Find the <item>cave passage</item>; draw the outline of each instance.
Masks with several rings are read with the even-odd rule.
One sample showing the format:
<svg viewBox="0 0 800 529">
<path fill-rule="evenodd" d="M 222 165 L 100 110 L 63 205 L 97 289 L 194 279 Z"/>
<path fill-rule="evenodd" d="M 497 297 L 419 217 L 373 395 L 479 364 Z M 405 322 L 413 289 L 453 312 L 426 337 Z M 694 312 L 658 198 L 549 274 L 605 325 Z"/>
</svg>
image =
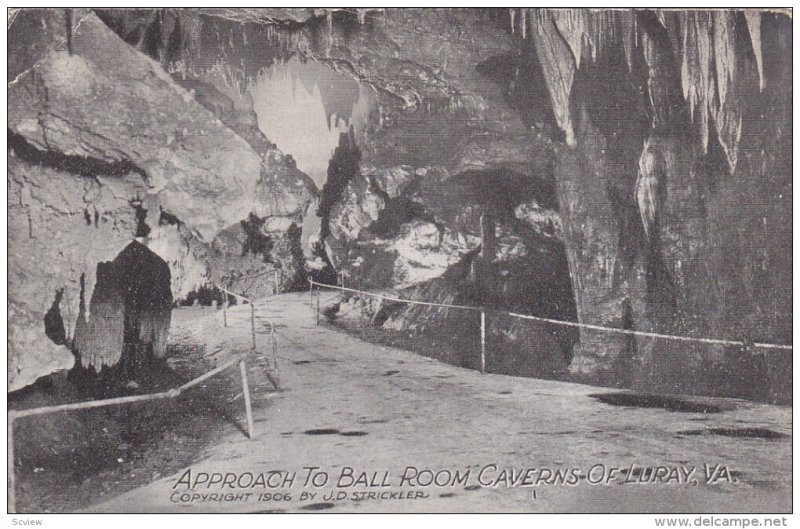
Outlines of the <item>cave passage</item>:
<svg viewBox="0 0 800 529">
<path fill-rule="evenodd" d="M 296 160 L 298 169 L 308 174 L 319 188 L 325 183 L 329 161 L 342 133 L 347 133 L 352 126 L 356 136 L 361 137 L 369 125 L 378 119 L 377 99 L 372 89 L 367 85 L 314 61 L 303 61 L 295 57 L 265 70 L 252 84 L 249 91 L 252 98 L 260 129 L 267 138 Z"/>
<path fill-rule="evenodd" d="M 172 298 L 169 268 L 165 261 L 139 242 L 133 240 L 113 261 L 99 263 L 97 269 L 97 281 L 91 297 L 88 314 L 82 297 L 73 350 L 78 360 L 71 376 L 96 387 L 98 382 L 107 391 L 126 381 L 147 379 L 151 370 L 164 368 L 163 362 L 171 316 Z"/>
</svg>

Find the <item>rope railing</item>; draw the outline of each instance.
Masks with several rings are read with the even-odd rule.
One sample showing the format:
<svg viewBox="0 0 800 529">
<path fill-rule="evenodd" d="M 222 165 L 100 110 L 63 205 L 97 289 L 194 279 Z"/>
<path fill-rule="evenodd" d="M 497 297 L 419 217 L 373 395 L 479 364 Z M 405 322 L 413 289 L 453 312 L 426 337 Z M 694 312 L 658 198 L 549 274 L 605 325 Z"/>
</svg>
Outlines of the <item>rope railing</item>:
<svg viewBox="0 0 800 529">
<path fill-rule="evenodd" d="M 227 283 L 248 281 L 249 280 L 272 274 L 273 278 L 273 288 L 276 295 L 279 291 L 279 269 L 275 267 L 271 268 L 268 268 L 260 272 L 248 275 L 244 275 L 239 277 L 228 277 Z M 214 284 L 217 288 L 222 289 L 222 287 L 218 287 L 215 282 Z"/>
<path fill-rule="evenodd" d="M 245 359 L 237 356 L 176 388 L 160 392 L 141 395 L 136 395 L 89 401 L 85 401 L 21 410 L 8 410 L 8 445 L 9 487 L 8 498 L 9 512 L 15 512 L 16 490 L 14 455 L 14 421 L 22 418 L 64 412 L 166 399 L 176 398 L 189 389 L 196 386 L 238 363 L 240 371 L 249 439 L 254 438 L 254 425 L 250 392 Z M 254 353 L 256 349 L 255 307 L 253 300 L 215 284 L 218 289 L 225 293 L 225 300 L 223 304 L 223 325 L 228 326 L 227 315 L 228 295 L 250 304 L 251 348 Z M 270 328 L 269 335 L 272 346 L 274 375 L 267 372 L 267 376 L 272 384 L 278 389 L 277 341 L 275 337 L 276 331 L 275 326 L 271 320 L 265 319 Z"/>
<path fill-rule="evenodd" d="M 8 462 L 8 508 L 10 513 L 16 513 L 16 479 L 14 449 L 14 422 L 19 419 L 27 417 L 63 412 L 127 404 L 148 401 L 177 398 L 185 391 L 205 381 L 238 363 L 240 370 L 242 385 L 242 393 L 244 397 L 249 439 L 254 439 L 254 424 L 251 405 L 250 392 L 245 361 L 241 356 L 229 360 L 202 375 L 195 378 L 178 387 L 162 392 L 89 401 L 85 401 L 20 410 L 9 410 L 7 418 L 8 424 L 8 438 L 7 442 Z"/>
<path fill-rule="evenodd" d="M 749 344 L 743 341 L 700 337 L 694 337 L 624 329 L 585 323 L 547 318 L 505 311 L 493 311 L 493 313 L 523 319 L 558 325 L 587 329 L 605 332 L 677 341 L 729 346 L 744 347 L 749 345 L 756 348 L 780 350 L 793 350 L 793 346 L 788 345 L 758 342 Z M 315 286 L 355 293 L 377 298 L 403 303 L 446 308 L 462 309 L 481 312 L 482 325 L 482 341 L 485 341 L 485 309 L 479 307 L 426 302 L 383 295 L 367 291 L 316 282 L 310 277 L 309 282 L 313 295 L 313 287 Z M 316 306 L 319 313 L 319 299 Z M 319 319 L 319 314 L 317 314 L 317 322 Z"/>
<path fill-rule="evenodd" d="M 232 296 L 248 303 L 250 307 L 251 337 L 251 347 L 254 354 L 257 348 L 256 339 L 255 312 L 255 305 L 254 301 L 240 294 L 231 291 L 215 283 L 213 285 L 225 294 L 225 298 L 222 305 L 223 315 L 223 324 L 227 328 L 227 309 L 229 302 L 228 296 Z M 278 363 L 277 361 L 278 353 L 275 324 L 269 319 L 264 317 L 270 328 L 269 335 L 269 340 L 272 346 L 273 358 L 273 364 L 272 368 L 274 375 L 267 372 L 268 377 L 275 388 L 279 390 L 278 373 Z"/>
</svg>

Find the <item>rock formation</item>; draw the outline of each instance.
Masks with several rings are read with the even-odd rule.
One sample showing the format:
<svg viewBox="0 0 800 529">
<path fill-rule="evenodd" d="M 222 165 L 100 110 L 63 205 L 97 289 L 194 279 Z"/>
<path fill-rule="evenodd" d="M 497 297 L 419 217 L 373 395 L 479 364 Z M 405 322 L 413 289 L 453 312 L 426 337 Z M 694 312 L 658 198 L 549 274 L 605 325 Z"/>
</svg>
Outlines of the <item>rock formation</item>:
<svg viewBox="0 0 800 529">
<path fill-rule="evenodd" d="M 790 22 L 784 14 L 755 11 L 558 10 L 405 9 L 75 10 L 68 40 L 61 11 L 23 11 L 12 22 L 9 79 L 11 146 L 9 209 L 13 273 L 32 281 L 11 281 L 12 317 L 39 325 L 62 287 L 58 305 L 69 337 L 78 314 L 79 278 L 83 273 L 89 302 L 97 263 L 112 260 L 132 238 L 135 222 L 129 200 L 138 196 L 149 213 L 150 245 L 169 265 L 176 300 L 209 278 L 258 289 L 245 276 L 279 268 L 281 289 L 295 288 L 305 272 L 334 267 L 328 277 L 368 288 L 404 289 L 411 295 L 447 300 L 473 295 L 454 286 L 470 283 L 475 268 L 495 286 L 496 300 L 477 295 L 472 301 L 599 325 L 676 334 L 791 343 L 791 110 Z M 755 360 L 729 348 L 678 344 L 583 330 L 573 351 L 574 336 L 557 340 L 576 379 L 665 390 L 734 394 L 779 401 L 788 383 L 779 377 L 792 358 L 774 350 Z M 285 71 L 317 98 L 330 134 L 352 127 L 342 148 L 358 155 L 343 179 L 333 152 L 322 192 L 262 129 L 256 86 L 270 68 L 292 62 Z M 532 349 L 549 332 L 505 324 L 502 331 Z M 495 219 L 496 251 L 481 251 L 481 218 Z M 386 325 L 408 329 L 425 316 L 406 310 L 384 319 Z M 333 71 L 316 82 L 294 71 L 305 60 Z M 736 375 L 752 367 L 746 362 L 762 362 L 767 378 L 742 385 Z M 343 75 L 355 81 L 353 90 L 326 90 L 324 81 Z M 44 355 L 61 368 L 70 362 L 64 346 L 60 355 Z M 59 233 L 58 244 L 37 242 L 40 232 Z M 241 251 L 259 238 L 271 252 Z M 54 178 L 71 184 L 69 190 L 43 185 Z M 12 342 L 30 343 L 17 325 Z M 17 373 L 19 387 L 36 377 Z M 88 244 L 85 231 L 103 234 Z M 20 357 L 41 358 L 41 348 Z"/>
<path fill-rule="evenodd" d="M 9 196 L 9 279 L 10 333 L 9 390 L 18 389 L 53 371 L 71 367 L 74 358 L 67 347 L 80 344 L 75 326 L 80 317 L 92 328 L 92 302 L 99 263 L 113 261 L 135 236 L 141 221 L 147 225 L 153 247 L 172 268 L 172 292 L 177 299 L 208 281 L 208 262 L 197 258 L 223 228 L 237 224 L 251 212 L 262 215 L 294 213 L 299 219 L 310 195 L 305 181 L 285 164 L 279 151 L 263 158 L 242 138 L 196 101 L 192 94 L 173 81 L 157 63 L 127 45 L 90 11 L 76 10 L 72 15 L 70 32 L 64 10 L 24 10 L 16 16 L 10 29 L 16 48 L 9 69 Z M 44 314 L 52 308 L 55 291 L 63 292 L 58 305 L 68 339 L 65 344 L 49 343 L 44 331 Z M 111 345 L 92 352 L 90 363 L 97 367 L 114 363 L 122 351 Z M 156 330 L 154 349 L 162 353 L 169 312 L 159 320 L 142 324 Z M 117 344 L 118 325 L 96 323 L 109 329 L 109 344 Z M 115 318 L 113 309 L 98 318 Z M 147 214 L 137 220 L 140 210 Z"/>
</svg>

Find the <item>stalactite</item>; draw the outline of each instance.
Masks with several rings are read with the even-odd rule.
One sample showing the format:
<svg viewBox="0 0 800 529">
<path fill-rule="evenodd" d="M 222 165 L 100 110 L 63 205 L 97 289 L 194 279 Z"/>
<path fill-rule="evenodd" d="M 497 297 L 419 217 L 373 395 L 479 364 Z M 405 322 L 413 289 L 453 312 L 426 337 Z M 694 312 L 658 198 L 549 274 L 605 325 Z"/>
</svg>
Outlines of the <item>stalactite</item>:
<svg viewBox="0 0 800 529">
<path fill-rule="evenodd" d="M 730 10 L 701 11 L 689 10 L 680 12 L 655 10 L 656 18 L 669 37 L 679 71 L 667 75 L 679 74 L 684 99 L 688 104 L 689 118 L 696 128 L 703 151 L 708 152 L 709 126 L 714 126 L 731 172 L 735 170 L 741 133 L 742 95 L 736 93 L 736 57 L 743 52 L 742 44 L 735 41 L 735 29 L 738 12 Z M 574 143 L 571 117 L 569 113 L 569 98 L 575 73 L 588 58 L 585 54 L 589 50 L 593 61 L 620 44 L 630 72 L 634 69 L 633 52 L 640 47 L 651 71 L 660 69 L 662 77 L 669 65 L 653 36 L 647 33 L 653 29 L 638 24 L 635 10 L 601 11 L 571 10 L 523 9 L 522 36 L 527 36 L 525 17 L 531 19 L 533 27 L 531 33 L 544 74 L 557 122 L 566 135 L 568 144 Z M 648 85 L 655 126 L 665 125 L 668 113 L 674 111 L 674 101 L 667 87 L 659 86 L 659 80 L 651 73 Z M 765 86 L 760 30 L 761 18 L 759 11 L 747 9 L 744 13 L 758 72 L 760 90 Z M 516 26 L 512 9 L 512 28 Z"/>
<path fill-rule="evenodd" d="M 97 268 L 97 285 L 91 294 L 91 298 L 86 300 L 87 290 L 84 285 L 83 294 L 84 298 L 81 303 L 75 332 L 74 347 L 79 352 L 82 365 L 87 368 L 92 366 L 98 373 L 104 365 L 115 365 L 121 357 L 124 339 L 124 321 L 125 317 L 123 295 L 116 282 L 113 266 L 109 263 L 100 263 Z M 92 316 L 88 318 L 88 310 L 91 306 Z"/>
<path fill-rule="evenodd" d="M 734 28 L 734 13 L 727 11 L 713 11 L 713 45 L 718 97 L 721 108 L 725 105 L 727 95 L 735 73 L 735 64 L 736 60 L 735 53 Z"/>
<path fill-rule="evenodd" d="M 720 107 L 713 115 L 715 127 L 719 141 L 725 153 L 731 175 L 735 170 L 738 158 L 738 145 L 741 138 L 742 120 L 742 111 L 740 105 L 732 102 L 728 99 L 724 106 Z"/>
<path fill-rule="evenodd" d="M 516 12 L 515 8 L 509 8 L 510 21 L 511 29 L 511 33 L 515 35 L 515 26 Z"/>
<path fill-rule="evenodd" d="M 649 138 L 645 144 L 639 160 L 639 167 L 635 189 L 635 196 L 646 236 L 651 239 L 656 217 L 658 211 L 657 194 L 658 182 L 656 172 L 656 159 Z"/>
<path fill-rule="evenodd" d="M 333 44 L 334 37 L 333 16 L 332 12 L 328 11 L 326 14 L 327 31 L 326 54 L 327 57 L 330 57 Z"/>
<path fill-rule="evenodd" d="M 633 67 L 632 57 L 634 46 L 634 35 L 635 29 L 634 25 L 635 15 L 632 10 L 617 11 L 620 28 L 620 37 L 622 41 L 623 51 L 624 52 L 629 71 L 632 71 Z"/>
<path fill-rule="evenodd" d="M 537 54 L 543 70 L 555 117 L 560 128 L 565 132 L 567 145 L 575 147 L 575 138 L 569 108 L 570 95 L 577 68 L 571 50 L 561 36 L 551 17 L 547 11 L 539 11 L 534 18 L 534 30 L 532 34 Z"/>
<path fill-rule="evenodd" d="M 744 13 L 754 53 L 759 77 L 760 89 L 762 92 L 765 87 L 765 81 L 763 71 L 763 62 L 761 42 L 761 15 L 759 11 L 752 9 L 746 9 Z"/>
<path fill-rule="evenodd" d="M 574 9 L 568 9 L 566 10 L 554 10 L 552 13 L 553 20 L 556 26 L 571 50 L 575 61 L 576 68 L 580 68 L 582 51 L 584 38 L 587 32 L 587 21 L 586 17 L 590 15 L 586 11 Z"/>
</svg>

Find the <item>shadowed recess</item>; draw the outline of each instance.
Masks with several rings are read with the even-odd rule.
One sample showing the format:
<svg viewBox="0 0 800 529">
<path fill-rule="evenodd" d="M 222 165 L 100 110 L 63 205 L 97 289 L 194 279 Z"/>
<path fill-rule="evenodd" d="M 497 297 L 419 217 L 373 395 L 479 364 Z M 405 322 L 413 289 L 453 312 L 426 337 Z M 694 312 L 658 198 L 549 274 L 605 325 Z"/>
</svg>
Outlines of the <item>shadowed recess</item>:
<svg viewBox="0 0 800 529">
<path fill-rule="evenodd" d="M 649 408 L 660 408 L 669 411 L 692 413 L 719 413 L 723 410 L 717 406 L 673 397 L 654 395 L 631 393 L 605 393 L 603 394 L 593 394 L 589 396 L 603 403 L 615 406 Z"/>
<path fill-rule="evenodd" d="M 331 435 L 338 434 L 341 432 L 337 429 L 327 428 L 329 429 L 313 429 L 302 432 L 307 435 Z"/>
<path fill-rule="evenodd" d="M 688 430 L 677 432 L 681 435 L 701 436 L 706 435 L 716 435 L 739 438 L 746 438 L 767 439 L 772 440 L 789 438 L 791 436 L 771 430 L 763 428 L 710 428 L 706 429 L 700 429 Z"/>
</svg>

